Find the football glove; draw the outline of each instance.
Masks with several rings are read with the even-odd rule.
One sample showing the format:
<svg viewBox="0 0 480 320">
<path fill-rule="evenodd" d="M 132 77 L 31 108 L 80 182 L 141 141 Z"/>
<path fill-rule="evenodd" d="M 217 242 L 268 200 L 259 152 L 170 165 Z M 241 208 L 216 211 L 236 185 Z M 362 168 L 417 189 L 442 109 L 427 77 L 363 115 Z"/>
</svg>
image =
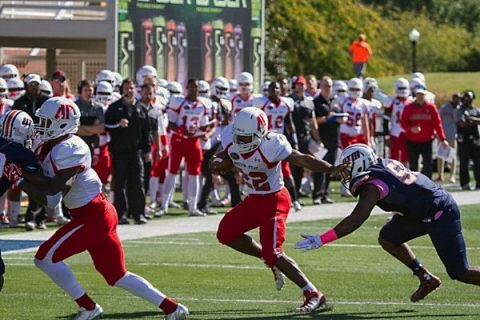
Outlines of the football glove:
<svg viewBox="0 0 480 320">
<path fill-rule="evenodd" d="M 300 235 L 305 239 L 298 241 L 295 245 L 295 249 L 303 250 L 305 252 L 311 250 L 316 249 L 322 246 L 323 244 L 319 234 L 315 235 Z"/>
<path fill-rule="evenodd" d="M 22 169 L 14 163 L 10 163 L 5 166 L 4 169 L 3 175 L 9 180 L 11 184 L 15 185 L 22 177 Z"/>
</svg>

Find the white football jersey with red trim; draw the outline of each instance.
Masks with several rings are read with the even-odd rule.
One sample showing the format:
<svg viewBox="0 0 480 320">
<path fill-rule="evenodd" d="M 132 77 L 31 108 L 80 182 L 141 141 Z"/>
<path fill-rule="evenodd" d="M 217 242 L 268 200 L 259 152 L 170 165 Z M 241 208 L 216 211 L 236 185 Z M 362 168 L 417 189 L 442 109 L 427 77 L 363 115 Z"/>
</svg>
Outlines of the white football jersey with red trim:
<svg viewBox="0 0 480 320">
<path fill-rule="evenodd" d="M 63 200 L 67 208 L 72 209 L 81 207 L 87 204 L 101 192 L 102 184 L 96 172 L 91 167 L 91 156 L 89 148 L 82 139 L 75 135 L 71 135 L 53 147 L 42 162 L 42 168 L 45 175 L 49 177 L 54 177 L 59 171 L 75 168 L 83 169 L 71 179 L 71 189 L 63 196 Z"/>
<path fill-rule="evenodd" d="M 0 98 L 0 116 L 6 113 L 7 112 L 12 110 L 13 102 L 13 100 L 8 99 L 4 98 Z"/>
<path fill-rule="evenodd" d="M 393 97 L 387 102 L 386 109 L 391 112 L 390 121 L 390 135 L 395 137 L 399 137 L 401 133 L 406 131 L 401 127 L 401 116 L 406 105 L 410 104 L 415 100 L 409 96 L 405 98 L 397 97 Z"/>
<path fill-rule="evenodd" d="M 267 194 L 279 191 L 284 185 L 281 167 L 281 161 L 289 157 L 292 152 L 291 146 L 284 135 L 270 132 L 264 137 L 259 147 L 255 150 L 246 154 L 241 154 L 233 142 L 233 125 L 229 125 L 224 130 L 222 134 L 222 145 L 236 167 L 242 171 L 246 188 L 247 194 Z"/>
<path fill-rule="evenodd" d="M 200 135 L 203 133 L 198 130 L 200 126 L 205 126 L 208 122 L 208 114 L 211 102 L 207 99 L 199 97 L 195 101 L 191 101 L 181 96 L 171 98 L 167 111 L 167 113 L 169 122 L 175 123 L 179 127 L 184 127 L 186 131 L 192 132 L 196 135 Z"/>
<path fill-rule="evenodd" d="M 340 125 L 340 132 L 346 134 L 351 137 L 359 135 L 363 133 L 362 128 L 362 119 L 366 113 L 368 116 L 369 108 L 369 102 L 362 98 L 354 100 L 347 98 L 341 103 L 342 110 L 344 113 L 348 113 L 348 118 L 346 123 Z"/>
<path fill-rule="evenodd" d="M 263 110 L 266 114 L 268 119 L 268 128 L 273 132 L 280 134 L 284 134 L 284 126 L 285 120 L 289 113 L 293 112 L 294 106 L 294 102 L 291 98 L 287 97 L 280 97 L 279 103 L 277 104 L 269 100 L 268 97 L 261 97 L 254 100 L 254 106 L 259 108 Z"/>
<path fill-rule="evenodd" d="M 232 108 L 232 117 L 234 117 L 238 112 L 247 107 L 251 107 L 254 106 L 254 100 L 259 96 L 252 94 L 250 94 L 247 99 L 243 99 L 241 95 L 239 94 L 235 94 L 231 100 Z"/>
</svg>

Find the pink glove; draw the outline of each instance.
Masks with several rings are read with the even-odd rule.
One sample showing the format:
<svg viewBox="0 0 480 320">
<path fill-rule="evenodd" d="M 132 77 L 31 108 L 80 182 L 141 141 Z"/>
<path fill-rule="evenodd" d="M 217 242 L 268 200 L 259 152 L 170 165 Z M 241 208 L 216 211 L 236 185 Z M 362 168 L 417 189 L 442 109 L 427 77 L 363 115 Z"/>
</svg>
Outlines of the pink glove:
<svg viewBox="0 0 480 320">
<path fill-rule="evenodd" d="M 20 167 L 13 163 L 12 163 L 5 165 L 3 174 L 12 184 L 17 185 L 17 183 L 22 179 L 22 171 Z"/>
</svg>

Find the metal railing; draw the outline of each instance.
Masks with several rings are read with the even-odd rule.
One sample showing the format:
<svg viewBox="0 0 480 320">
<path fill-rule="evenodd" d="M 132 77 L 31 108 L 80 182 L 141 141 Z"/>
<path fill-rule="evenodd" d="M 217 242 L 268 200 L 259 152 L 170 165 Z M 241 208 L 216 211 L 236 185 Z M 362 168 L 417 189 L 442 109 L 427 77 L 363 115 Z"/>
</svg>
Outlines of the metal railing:
<svg viewBox="0 0 480 320">
<path fill-rule="evenodd" d="M 15 0 L 7 1 L 0 0 L 0 19 L 30 19 L 53 20 L 93 20 L 100 21 L 109 19 L 109 11 L 113 6 L 114 0 L 69 1 L 56 1 L 46 0 L 24 1 Z"/>
</svg>

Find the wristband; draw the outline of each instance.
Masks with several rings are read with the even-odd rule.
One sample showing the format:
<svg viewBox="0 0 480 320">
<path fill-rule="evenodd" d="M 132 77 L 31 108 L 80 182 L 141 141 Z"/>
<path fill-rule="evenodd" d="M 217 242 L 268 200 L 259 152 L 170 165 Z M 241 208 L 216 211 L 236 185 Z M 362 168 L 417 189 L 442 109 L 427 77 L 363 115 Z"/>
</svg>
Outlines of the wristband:
<svg viewBox="0 0 480 320">
<path fill-rule="evenodd" d="M 17 180 L 14 184 L 18 187 L 20 187 L 20 185 L 24 180 L 24 178 L 21 178 Z"/>
<path fill-rule="evenodd" d="M 334 241 L 338 239 L 338 237 L 334 229 L 332 228 L 328 230 L 320 235 L 320 239 L 323 245 Z"/>
</svg>

